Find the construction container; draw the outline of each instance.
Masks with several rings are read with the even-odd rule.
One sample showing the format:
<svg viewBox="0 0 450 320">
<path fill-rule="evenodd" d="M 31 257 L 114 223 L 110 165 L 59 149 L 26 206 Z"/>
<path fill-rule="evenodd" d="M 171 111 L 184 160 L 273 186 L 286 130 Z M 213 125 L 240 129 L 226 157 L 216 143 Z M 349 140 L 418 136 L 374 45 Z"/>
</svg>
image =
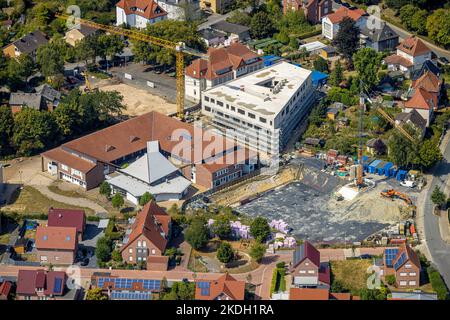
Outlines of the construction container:
<svg viewBox="0 0 450 320">
<path fill-rule="evenodd" d="M 382 161 L 377 165 L 376 169 L 376 173 L 379 175 L 384 175 L 384 168 L 387 163 L 386 161 Z"/>
<path fill-rule="evenodd" d="M 327 151 L 327 163 L 329 164 L 333 164 L 337 158 L 339 154 L 339 152 L 337 150 L 331 149 Z"/>
<path fill-rule="evenodd" d="M 375 160 L 370 163 L 368 168 L 370 173 L 375 174 L 376 172 L 377 167 L 381 161 L 381 160 L 376 159 L 378 160 Z"/>
<path fill-rule="evenodd" d="M 401 181 L 405 179 L 407 175 L 407 171 L 405 170 L 399 170 L 396 176 L 396 180 Z"/>
<path fill-rule="evenodd" d="M 383 169 L 384 171 L 385 176 L 390 177 L 391 177 L 391 168 L 394 166 L 392 162 L 387 162 L 384 167 Z"/>
</svg>

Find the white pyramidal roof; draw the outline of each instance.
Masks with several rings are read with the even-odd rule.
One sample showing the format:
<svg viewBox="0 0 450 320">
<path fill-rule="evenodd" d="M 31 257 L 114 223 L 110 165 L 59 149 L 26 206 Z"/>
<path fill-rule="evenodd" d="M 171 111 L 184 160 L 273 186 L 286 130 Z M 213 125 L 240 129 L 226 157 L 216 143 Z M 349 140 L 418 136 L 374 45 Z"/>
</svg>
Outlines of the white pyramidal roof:
<svg viewBox="0 0 450 320">
<path fill-rule="evenodd" d="M 174 165 L 159 152 L 159 141 L 151 141 L 147 143 L 147 154 L 146 154 L 131 164 L 125 169 L 121 170 L 123 172 L 138 179 L 150 184 L 178 170 Z"/>
</svg>

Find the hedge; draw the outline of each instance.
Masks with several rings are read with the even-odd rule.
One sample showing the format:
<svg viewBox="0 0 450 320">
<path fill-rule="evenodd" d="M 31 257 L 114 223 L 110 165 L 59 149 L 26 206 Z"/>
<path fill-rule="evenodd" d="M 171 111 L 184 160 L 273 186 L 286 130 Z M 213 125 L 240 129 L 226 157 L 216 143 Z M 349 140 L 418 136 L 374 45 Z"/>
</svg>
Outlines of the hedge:
<svg viewBox="0 0 450 320">
<path fill-rule="evenodd" d="M 447 300 L 448 298 L 448 290 L 440 274 L 437 270 L 432 267 L 428 267 L 427 269 L 428 277 L 433 289 L 437 294 L 439 300 Z"/>
<path fill-rule="evenodd" d="M 282 292 L 286 291 L 285 268 L 275 268 L 273 272 L 273 274 L 270 291 L 270 295 L 271 295 L 275 292 L 277 292 L 282 291 Z"/>
</svg>

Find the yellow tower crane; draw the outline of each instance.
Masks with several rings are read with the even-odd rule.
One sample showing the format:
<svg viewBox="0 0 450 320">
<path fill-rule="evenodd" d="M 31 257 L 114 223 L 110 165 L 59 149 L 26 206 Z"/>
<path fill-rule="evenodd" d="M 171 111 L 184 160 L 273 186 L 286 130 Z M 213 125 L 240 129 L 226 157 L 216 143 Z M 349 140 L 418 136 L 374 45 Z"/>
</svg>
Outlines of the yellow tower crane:
<svg viewBox="0 0 450 320">
<path fill-rule="evenodd" d="M 125 36 L 131 39 L 145 42 L 164 48 L 168 49 L 174 52 L 176 57 L 176 76 L 177 98 L 177 114 L 179 118 L 184 118 L 184 97 L 185 93 L 184 74 L 184 54 L 196 56 L 201 58 L 208 59 L 208 55 L 197 51 L 191 48 L 186 47 L 182 41 L 178 43 L 148 35 L 136 30 L 126 29 L 120 27 L 101 24 L 91 21 L 79 18 L 77 18 L 75 22 L 108 32 L 114 34 Z M 57 14 L 56 16 L 65 20 L 72 19 L 72 16 Z"/>
</svg>

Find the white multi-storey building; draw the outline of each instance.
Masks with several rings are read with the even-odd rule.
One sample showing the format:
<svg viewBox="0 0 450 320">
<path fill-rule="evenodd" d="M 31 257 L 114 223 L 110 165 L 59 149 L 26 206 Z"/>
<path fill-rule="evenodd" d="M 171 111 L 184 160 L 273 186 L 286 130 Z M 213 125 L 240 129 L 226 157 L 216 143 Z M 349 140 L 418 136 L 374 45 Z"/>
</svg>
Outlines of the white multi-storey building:
<svg viewBox="0 0 450 320">
<path fill-rule="evenodd" d="M 336 12 L 329 14 L 322 18 L 322 35 L 328 39 L 333 40 L 336 36 L 339 30 L 339 25 L 345 18 L 349 18 L 353 20 L 358 28 L 362 28 L 366 24 L 367 20 L 367 14 L 364 10 L 360 9 L 351 10 L 347 8 L 342 6 Z"/>
<path fill-rule="evenodd" d="M 152 24 L 163 20 L 167 18 L 167 12 L 163 9 L 158 4 L 156 0 L 120 0 L 116 5 L 116 25 L 120 25 L 124 24 L 141 29 L 146 28 L 148 24 Z"/>
<path fill-rule="evenodd" d="M 263 64 L 262 58 L 241 43 L 232 43 L 229 47 L 223 48 L 210 48 L 207 54 L 210 59 L 196 59 L 185 69 L 185 94 L 188 99 L 199 103 L 203 91 L 214 87 L 262 68 Z"/>
<path fill-rule="evenodd" d="M 197 18 L 200 14 L 200 0 L 155 0 L 161 8 L 167 12 L 167 18 L 173 20 L 185 20 L 186 14 L 190 14 L 190 18 Z"/>
<path fill-rule="evenodd" d="M 286 62 L 281 62 L 203 92 L 202 103 L 202 113 L 210 117 L 213 125 L 222 131 L 229 129 L 227 134 L 235 134 L 234 138 L 240 143 L 260 152 L 271 154 L 276 154 L 286 145 L 293 131 L 301 121 L 305 121 L 314 101 L 314 90 L 311 77 L 312 72 L 308 70 Z"/>
</svg>

